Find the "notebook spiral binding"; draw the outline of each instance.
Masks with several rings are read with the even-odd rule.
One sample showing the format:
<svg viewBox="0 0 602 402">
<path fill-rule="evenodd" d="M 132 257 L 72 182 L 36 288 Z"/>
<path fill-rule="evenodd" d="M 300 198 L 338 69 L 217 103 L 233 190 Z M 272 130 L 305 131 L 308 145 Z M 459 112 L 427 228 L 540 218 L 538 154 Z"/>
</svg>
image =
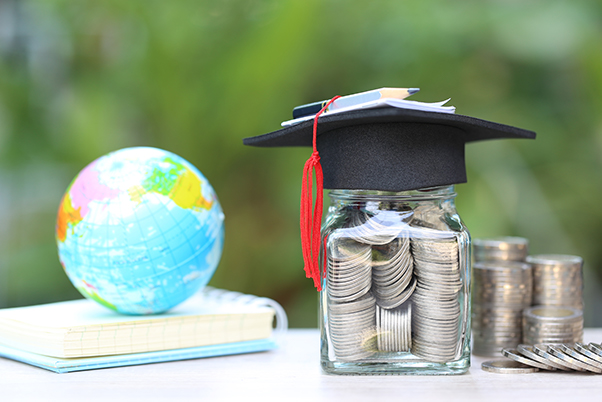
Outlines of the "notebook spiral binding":
<svg viewBox="0 0 602 402">
<path fill-rule="evenodd" d="M 201 291 L 205 297 L 226 302 L 239 302 L 258 307 L 265 306 L 272 308 L 275 312 L 275 319 L 274 338 L 280 343 L 281 343 L 288 328 L 288 319 L 285 311 L 281 305 L 274 300 L 264 297 L 260 297 L 248 294 L 244 294 L 239 292 L 213 288 L 214 287 L 207 286 Z"/>
</svg>

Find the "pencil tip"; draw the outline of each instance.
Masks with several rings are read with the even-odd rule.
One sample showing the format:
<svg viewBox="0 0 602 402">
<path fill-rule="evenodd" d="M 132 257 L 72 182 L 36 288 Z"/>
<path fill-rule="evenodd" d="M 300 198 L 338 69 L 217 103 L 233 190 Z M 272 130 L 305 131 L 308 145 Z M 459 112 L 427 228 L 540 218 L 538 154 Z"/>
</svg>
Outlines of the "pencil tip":
<svg viewBox="0 0 602 402">
<path fill-rule="evenodd" d="M 409 87 L 408 92 L 410 95 L 416 93 L 420 91 L 420 88 L 410 88 Z"/>
</svg>

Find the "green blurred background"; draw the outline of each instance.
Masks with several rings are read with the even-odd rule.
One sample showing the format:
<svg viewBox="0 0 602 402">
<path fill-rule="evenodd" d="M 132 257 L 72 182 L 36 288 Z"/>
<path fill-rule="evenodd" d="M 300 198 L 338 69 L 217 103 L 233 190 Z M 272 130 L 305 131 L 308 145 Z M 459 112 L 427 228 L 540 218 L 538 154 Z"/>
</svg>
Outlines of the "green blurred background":
<svg viewBox="0 0 602 402">
<path fill-rule="evenodd" d="M 514 235 L 530 238 L 532 253 L 578 254 L 585 258 L 586 326 L 602 326 L 602 233 L 602 3 L 598 1 L 446 1 L 270 0 L 170 1 L 0 0 L 0 308 L 80 298 L 59 265 L 54 238 L 54 223 L 59 201 L 71 179 L 90 161 L 119 148 L 143 145 L 168 149 L 198 166 L 216 190 L 226 215 L 226 239 L 222 261 L 210 285 L 274 298 L 287 309 L 292 327 L 317 326 L 317 294 L 303 270 L 298 225 L 301 171 L 311 149 L 263 149 L 242 147 L 242 138 L 279 129 L 279 122 L 290 119 L 294 105 L 386 86 L 422 88 L 414 100 L 437 101 L 450 97 L 460 113 L 537 131 L 537 141 L 512 140 L 477 143 L 467 146 L 468 184 L 458 185 L 457 207 L 474 237 Z"/>
</svg>

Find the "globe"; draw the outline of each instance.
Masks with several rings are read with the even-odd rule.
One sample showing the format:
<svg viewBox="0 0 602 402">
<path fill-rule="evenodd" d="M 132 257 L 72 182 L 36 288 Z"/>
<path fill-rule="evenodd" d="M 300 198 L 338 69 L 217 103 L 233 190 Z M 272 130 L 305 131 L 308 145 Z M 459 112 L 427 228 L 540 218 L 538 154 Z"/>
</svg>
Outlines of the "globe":
<svg viewBox="0 0 602 402">
<path fill-rule="evenodd" d="M 182 158 L 168 151 L 146 147 L 134 147 L 112 152 L 92 162 L 79 173 L 69 186 L 60 203 L 56 227 L 56 236 L 60 261 L 71 282 L 84 296 L 120 313 L 129 314 L 151 314 L 164 312 L 184 301 L 209 282 L 220 260 L 224 236 L 224 215 L 213 188 L 199 170 Z"/>
</svg>

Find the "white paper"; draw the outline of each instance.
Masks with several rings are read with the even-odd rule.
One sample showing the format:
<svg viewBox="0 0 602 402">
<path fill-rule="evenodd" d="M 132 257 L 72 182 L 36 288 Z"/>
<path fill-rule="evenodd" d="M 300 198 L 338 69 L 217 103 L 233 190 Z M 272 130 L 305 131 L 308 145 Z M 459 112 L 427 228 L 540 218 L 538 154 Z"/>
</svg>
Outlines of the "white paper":
<svg viewBox="0 0 602 402">
<path fill-rule="evenodd" d="M 444 106 L 451 98 L 443 101 L 430 103 L 421 102 L 402 99 L 388 98 L 383 98 L 376 100 L 367 102 L 348 107 L 325 112 L 321 116 L 338 114 L 354 110 L 369 109 L 389 106 L 393 107 L 431 112 L 446 113 L 455 113 L 455 106 Z M 314 119 L 315 115 L 306 116 L 291 120 L 286 121 L 281 123 L 281 126 L 285 127 L 294 125 L 306 121 Z"/>
</svg>

